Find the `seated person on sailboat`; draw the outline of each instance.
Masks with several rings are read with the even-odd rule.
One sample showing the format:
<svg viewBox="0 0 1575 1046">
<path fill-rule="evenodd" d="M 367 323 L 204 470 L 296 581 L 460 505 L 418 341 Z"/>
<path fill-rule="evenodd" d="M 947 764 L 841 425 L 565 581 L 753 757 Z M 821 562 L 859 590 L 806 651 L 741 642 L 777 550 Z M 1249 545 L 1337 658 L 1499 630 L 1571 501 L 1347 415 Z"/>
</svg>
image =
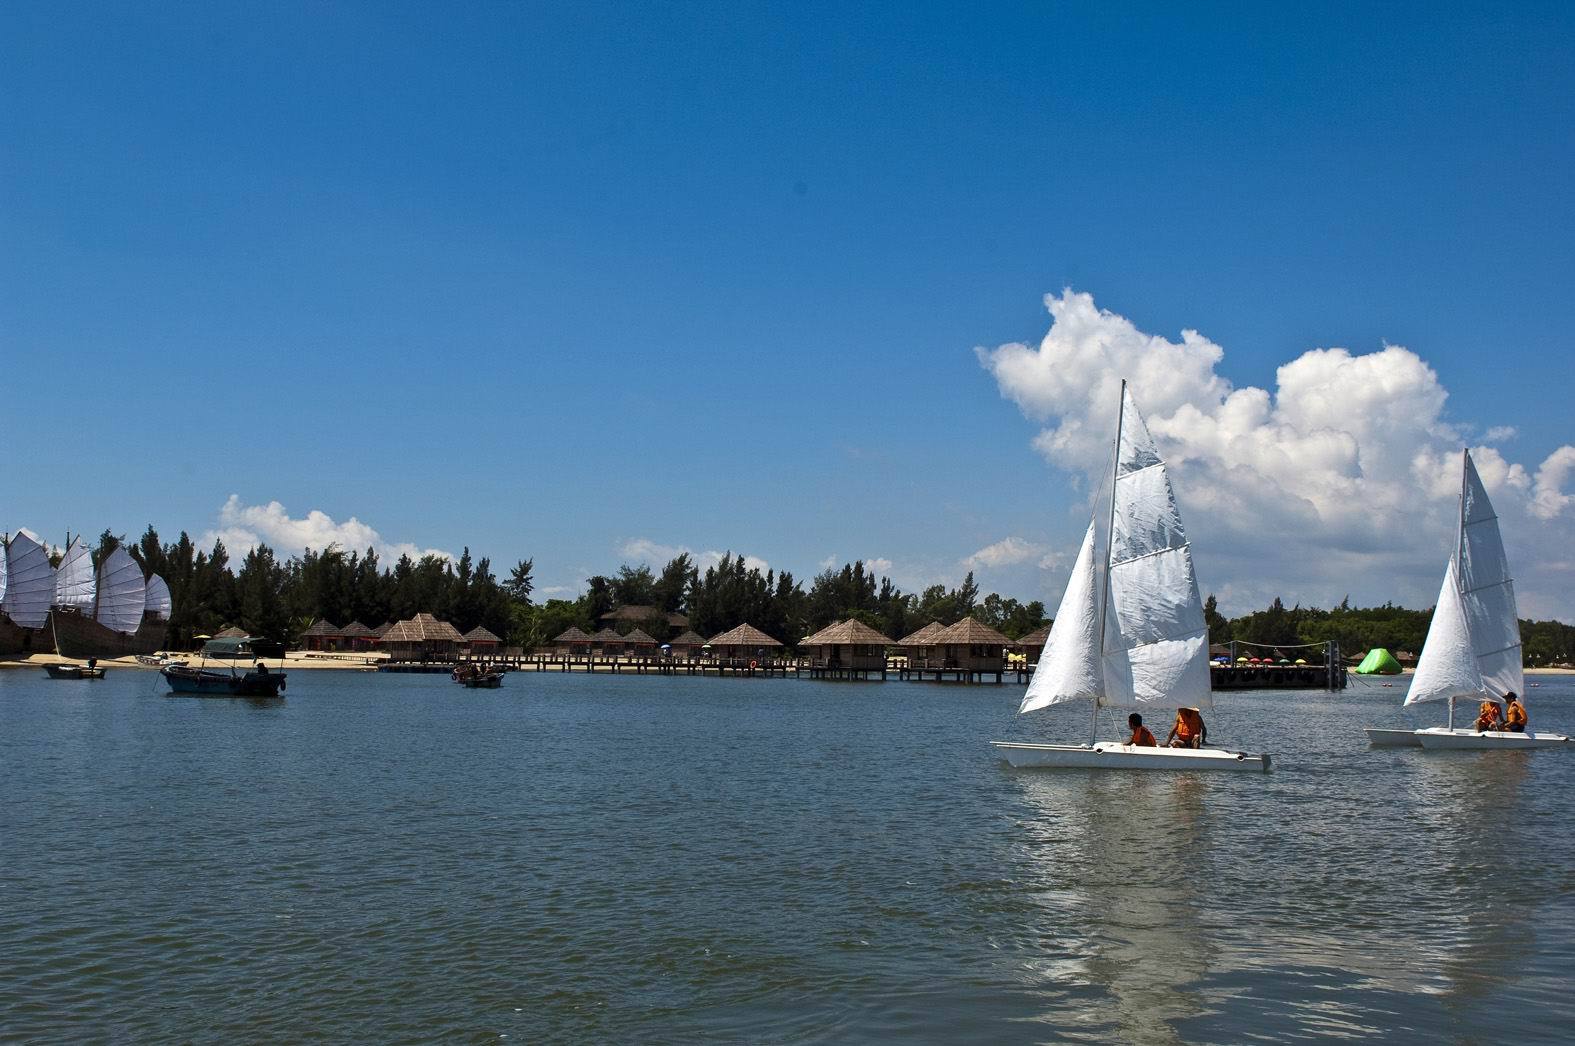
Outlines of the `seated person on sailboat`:
<svg viewBox="0 0 1575 1046">
<path fill-rule="evenodd" d="M 1475 724 L 1476 732 L 1495 731 L 1502 729 L 1502 720 L 1500 706 L 1494 701 L 1483 701 L 1480 706 L 1478 717 Z"/>
<path fill-rule="evenodd" d="M 1167 738 L 1167 746 L 1181 748 L 1201 748 L 1206 741 L 1207 731 L 1199 709 L 1189 707 L 1178 709 L 1176 720 Z"/>
<path fill-rule="evenodd" d="M 1505 695 L 1506 704 L 1504 730 L 1510 732 L 1526 733 L 1528 724 L 1528 715 L 1517 694 L 1513 691 L 1508 691 Z"/>
<path fill-rule="evenodd" d="M 1127 743 L 1131 746 L 1152 747 L 1157 747 L 1157 742 L 1152 732 L 1143 724 L 1141 715 L 1133 712 L 1129 717 L 1128 722 L 1132 732 L 1131 737 Z"/>
</svg>

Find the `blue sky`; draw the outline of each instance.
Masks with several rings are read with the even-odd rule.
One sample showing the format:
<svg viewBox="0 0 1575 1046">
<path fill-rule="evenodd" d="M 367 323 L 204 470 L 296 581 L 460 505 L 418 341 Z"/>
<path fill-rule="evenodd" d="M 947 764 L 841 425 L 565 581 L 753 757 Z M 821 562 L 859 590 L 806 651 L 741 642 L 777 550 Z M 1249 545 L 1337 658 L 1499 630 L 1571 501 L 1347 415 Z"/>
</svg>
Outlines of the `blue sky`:
<svg viewBox="0 0 1575 1046">
<path fill-rule="evenodd" d="M 1361 355 L 1403 345 L 1434 374 L 1445 405 L 1360 449 L 1363 468 L 1463 441 L 1494 446 L 1506 462 L 1499 502 L 1526 609 L 1575 616 L 1560 447 L 1569 443 L 1575 262 L 1575 17 L 1563 5 L 1284 12 L 1252 5 L 1205 7 L 838 5 L 276 5 L 10 7 L 0 14 L 0 341 L 10 393 L 0 428 L 18 454 L 3 501 L 5 522 L 56 539 L 66 530 L 252 532 L 270 540 L 374 532 L 389 547 L 472 548 L 502 562 L 533 555 L 542 585 L 568 588 L 638 552 L 740 550 L 805 576 L 828 558 L 885 560 L 898 583 L 953 582 L 974 565 L 988 588 L 1054 603 L 1083 520 L 1083 459 L 1036 452 L 1033 439 L 1073 410 L 1064 395 L 1047 415 L 1015 406 L 1031 396 L 982 366 L 974 348 L 1040 343 L 1052 326 L 1043 299 L 1069 289 L 1175 345 L 1189 328 L 1223 349 L 1217 379 L 1277 395 L 1277 369 L 1325 346 Z M 1447 551 L 1448 498 L 1433 494 L 1416 467 L 1418 523 L 1392 506 L 1360 537 L 1325 513 L 1292 526 L 1253 504 L 1228 528 L 1192 511 L 1202 584 L 1245 609 L 1267 595 L 1431 602 Z M 1240 456 L 1176 469 L 1184 507 L 1200 484 Z M 1166 416 L 1203 388 L 1155 391 Z M 1171 426 L 1182 459 L 1196 434 Z"/>
</svg>

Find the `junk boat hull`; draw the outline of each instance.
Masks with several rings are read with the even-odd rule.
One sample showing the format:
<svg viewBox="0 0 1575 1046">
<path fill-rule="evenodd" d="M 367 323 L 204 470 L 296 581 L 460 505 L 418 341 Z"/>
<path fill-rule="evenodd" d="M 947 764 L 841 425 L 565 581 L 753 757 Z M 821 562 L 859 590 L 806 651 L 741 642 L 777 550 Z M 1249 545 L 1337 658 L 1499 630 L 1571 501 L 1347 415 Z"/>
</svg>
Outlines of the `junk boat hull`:
<svg viewBox="0 0 1575 1046">
<path fill-rule="evenodd" d="M 173 693 L 198 696 L 237 697 L 277 697 L 285 688 L 285 674 L 281 672 L 260 673 L 252 670 L 243 675 L 179 667 L 169 667 L 160 671 Z"/>
<path fill-rule="evenodd" d="M 1111 742 L 1102 742 L 1091 745 L 1074 745 L 991 742 L 1011 766 L 1021 768 L 1085 768 L 1151 770 L 1199 770 L 1253 772 L 1268 772 L 1272 758 L 1267 754 L 1240 753 L 1217 749 L 1181 749 L 1135 746 Z"/>
</svg>

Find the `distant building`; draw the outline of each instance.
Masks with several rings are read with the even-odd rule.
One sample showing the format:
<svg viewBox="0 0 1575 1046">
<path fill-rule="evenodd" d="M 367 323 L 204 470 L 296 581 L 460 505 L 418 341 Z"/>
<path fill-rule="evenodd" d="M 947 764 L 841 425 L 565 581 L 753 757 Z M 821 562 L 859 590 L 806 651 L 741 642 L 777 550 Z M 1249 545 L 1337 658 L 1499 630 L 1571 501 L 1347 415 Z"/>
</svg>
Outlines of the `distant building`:
<svg viewBox="0 0 1575 1046">
<path fill-rule="evenodd" d="M 759 660 L 774 656 L 783 644 L 755 627 L 746 623 L 712 638 L 709 642 L 713 656 L 726 659 L 747 660 Z"/>
<path fill-rule="evenodd" d="M 925 667 L 933 659 L 938 660 L 940 654 L 934 644 L 934 638 L 946 628 L 938 622 L 931 622 L 902 639 L 897 645 L 901 648 L 908 659 L 910 666 L 917 667 Z"/>
<path fill-rule="evenodd" d="M 798 648 L 812 658 L 813 666 L 818 668 L 880 671 L 886 668 L 886 648 L 889 638 L 855 618 L 831 625 L 797 643 Z"/>
<path fill-rule="evenodd" d="M 463 639 L 460 633 L 449 623 L 439 620 L 429 613 L 419 613 L 412 618 L 395 623 L 382 637 L 381 645 L 395 661 L 452 661 L 456 659 Z"/>
<path fill-rule="evenodd" d="M 970 617 L 966 617 L 933 636 L 933 644 L 937 649 L 942 662 L 938 667 L 931 662 L 931 667 L 979 672 L 1002 672 L 1005 666 L 1005 650 L 1013 642 L 1000 632 Z"/>
<path fill-rule="evenodd" d="M 342 631 L 324 618 L 319 618 L 308 627 L 301 635 L 301 649 L 315 651 L 337 650 L 342 636 Z"/>
</svg>

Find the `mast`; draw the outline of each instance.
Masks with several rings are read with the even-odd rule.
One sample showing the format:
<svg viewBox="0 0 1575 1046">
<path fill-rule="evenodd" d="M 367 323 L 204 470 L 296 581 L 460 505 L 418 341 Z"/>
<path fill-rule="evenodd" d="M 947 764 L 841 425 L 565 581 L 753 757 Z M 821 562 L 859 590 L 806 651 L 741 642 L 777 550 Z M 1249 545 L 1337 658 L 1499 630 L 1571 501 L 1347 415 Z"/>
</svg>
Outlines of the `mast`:
<svg viewBox="0 0 1575 1046">
<path fill-rule="evenodd" d="M 1467 485 L 1467 470 L 1469 466 L 1469 448 L 1463 448 L 1462 455 L 1461 481 L 1457 514 L 1457 546 L 1454 557 L 1455 565 L 1455 577 L 1457 592 L 1464 596 L 1462 572 L 1463 568 L 1465 513 L 1465 500 Z M 1451 694 L 1448 700 L 1448 708 L 1447 729 L 1454 730 L 1455 695 Z"/>
<path fill-rule="evenodd" d="M 1124 416 L 1125 391 L 1127 383 L 1124 377 L 1121 382 L 1118 410 L 1118 419 L 1113 456 L 1106 563 L 1102 578 L 1100 610 L 1099 649 L 1101 660 L 1104 655 L 1110 584 L 1110 569 L 1113 556 L 1113 540 L 1116 505 L 1116 483 L 1119 476 L 1121 439 Z M 1091 746 L 1097 739 L 1097 714 L 1100 700 L 1096 694 L 1091 703 Z"/>
</svg>

